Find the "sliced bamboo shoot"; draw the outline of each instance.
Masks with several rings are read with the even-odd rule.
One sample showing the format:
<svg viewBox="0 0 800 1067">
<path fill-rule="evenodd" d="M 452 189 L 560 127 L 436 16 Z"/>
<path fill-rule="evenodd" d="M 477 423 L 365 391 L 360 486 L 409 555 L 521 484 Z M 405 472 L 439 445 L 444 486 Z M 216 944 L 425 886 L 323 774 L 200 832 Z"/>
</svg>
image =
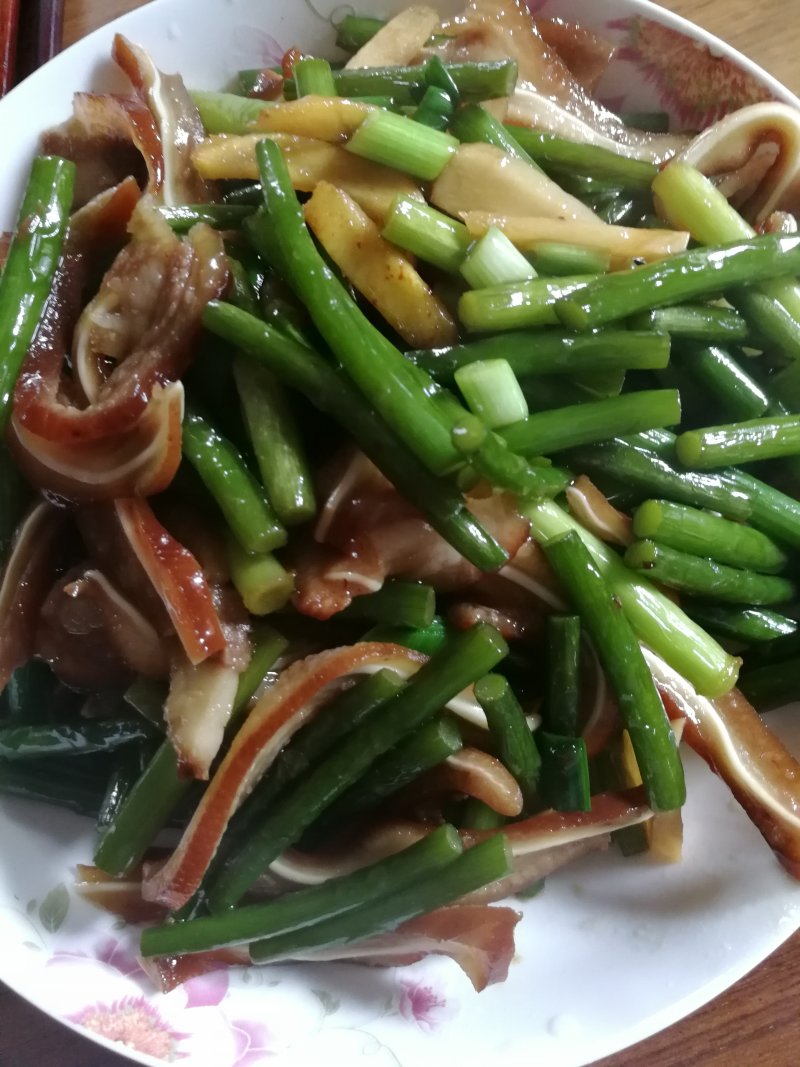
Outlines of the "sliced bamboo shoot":
<svg viewBox="0 0 800 1067">
<path fill-rule="evenodd" d="M 492 226 L 496 226 L 523 252 L 533 250 L 538 242 L 556 242 L 575 245 L 611 255 L 611 270 L 625 269 L 633 259 L 643 259 L 649 262 L 673 255 L 687 248 L 689 235 L 686 231 L 613 226 L 602 222 L 595 217 L 590 221 L 547 218 L 532 215 L 525 217 L 481 211 L 471 211 L 461 214 L 471 235 L 480 237 Z"/>
<path fill-rule="evenodd" d="M 747 193 L 746 204 L 739 210 L 755 225 L 762 223 L 776 208 L 791 212 L 800 212 L 800 114 L 795 107 L 774 100 L 745 107 L 733 112 L 705 130 L 678 157 L 703 172 L 706 176 L 718 179 L 719 188 L 729 198 L 743 191 Z M 755 189 L 750 188 L 755 177 Z"/>
<path fill-rule="evenodd" d="M 279 103 L 264 109 L 255 124 L 256 129 L 274 133 L 284 133 L 336 143 L 346 140 L 358 127 L 374 106 L 359 101 L 336 97 L 309 95 L 298 99 Z"/>
<path fill-rule="evenodd" d="M 681 134 L 657 134 L 645 133 L 613 124 L 597 127 L 587 118 L 581 118 L 553 99 L 545 92 L 537 92 L 530 86 L 517 86 L 513 96 L 486 101 L 484 106 L 499 120 L 558 136 L 576 143 L 603 147 L 624 157 L 662 164 L 686 147 L 687 137 Z"/>
<path fill-rule="evenodd" d="M 457 327 L 448 312 L 414 268 L 408 257 L 381 236 L 378 227 L 347 193 L 323 180 L 305 206 L 306 221 L 329 255 L 345 275 L 407 343 L 414 347 L 433 347 L 451 344 L 457 340 Z"/>
<path fill-rule="evenodd" d="M 683 834 L 683 825 L 681 808 L 666 812 L 657 812 L 652 819 L 642 825 L 642 831 L 645 837 L 649 855 L 655 862 L 678 863 L 682 857 Z M 631 788 L 643 784 L 628 731 L 623 731 L 619 742 L 618 759 L 618 769 L 623 779 L 623 788 Z M 679 719 L 671 723 L 679 741 L 684 721 Z"/>
<path fill-rule="evenodd" d="M 346 192 L 374 221 L 382 223 L 397 195 L 421 197 L 419 186 L 409 177 L 391 169 L 357 157 L 340 146 L 315 139 L 280 133 L 269 134 L 259 133 L 239 136 L 217 135 L 209 137 L 196 147 L 192 158 L 200 175 L 225 179 L 253 180 L 259 178 L 254 147 L 266 136 L 279 145 L 287 165 L 294 188 L 302 192 L 313 192 L 320 181 L 327 181 Z"/>
<path fill-rule="evenodd" d="M 511 158 L 495 146 L 483 143 L 468 143 L 460 146 L 432 186 L 430 199 L 434 205 L 455 216 L 470 211 L 504 212 L 511 215 L 536 216 L 596 222 L 597 218 L 589 208 L 563 190 L 545 175 L 522 160 Z"/>
<path fill-rule="evenodd" d="M 431 7 L 420 5 L 407 8 L 390 20 L 365 44 L 347 61 L 346 68 L 380 67 L 410 64 L 416 59 L 429 38 L 439 27 L 440 17 L 437 11 Z"/>
</svg>

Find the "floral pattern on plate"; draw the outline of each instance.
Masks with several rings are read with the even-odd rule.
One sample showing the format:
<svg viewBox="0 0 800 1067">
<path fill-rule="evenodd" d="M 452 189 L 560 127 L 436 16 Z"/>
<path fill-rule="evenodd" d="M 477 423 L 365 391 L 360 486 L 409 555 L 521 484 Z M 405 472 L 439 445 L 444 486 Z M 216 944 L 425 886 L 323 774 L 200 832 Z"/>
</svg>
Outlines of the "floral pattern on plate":
<svg viewBox="0 0 800 1067">
<path fill-rule="evenodd" d="M 640 16 L 610 21 L 606 26 L 623 34 L 623 40 L 615 55 L 616 61 L 633 63 L 642 77 L 656 89 L 662 108 L 673 116 L 681 129 L 701 129 L 735 109 L 772 98 L 772 94 L 755 78 L 725 56 L 715 55 L 709 47 L 666 25 Z"/>
<path fill-rule="evenodd" d="M 231 980 L 225 970 L 191 980 L 165 996 L 154 996 L 148 979 L 135 953 L 136 932 L 131 929 L 99 941 L 91 953 L 84 946 L 56 951 L 48 961 L 43 981 L 53 1009 L 65 1020 L 91 1033 L 162 1063 L 197 1062 L 212 1047 L 218 1067 L 254 1067 L 281 1052 L 290 1041 L 265 1020 L 240 1018 L 227 1000 Z M 102 990 L 102 997 L 85 1003 L 86 990 Z"/>
<path fill-rule="evenodd" d="M 41 1003 L 56 1017 L 148 1063 L 198 1065 L 207 1063 L 208 1049 L 214 1049 L 214 1067 L 256 1067 L 294 1064 L 295 1052 L 303 1063 L 304 1050 L 324 1039 L 326 1028 L 353 1038 L 366 1056 L 381 1050 L 387 1063 L 399 1064 L 397 1057 L 370 1029 L 372 1023 L 393 1019 L 401 1027 L 432 1034 L 459 1015 L 459 1001 L 448 992 L 448 982 L 436 975 L 436 964 L 422 963 L 391 975 L 378 999 L 365 997 L 359 1010 L 342 1006 L 342 990 L 322 980 L 306 985 L 303 996 L 298 996 L 298 967 L 285 982 L 278 967 L 249 971 L 231 967 L 196 977 L 164 995 L 155 992 L 137 954 L 138 928 L 92 910 L 92 938 L 87 937 L 85 922 L 72 911 L 87 912 L 89 908 L 60 883 L 40 901 L 31 898 L 24 910 L 26 938 L 18 947 L 27 950 L 35 961 L 37 991 Z M 247 999 L 248 1006 L 258 1005 L 258 1016 L 247 1016 L 237 990 L 257 986 L 259 1000 Z M 317 970 L 324 977 L 329 967 Z"/>
</svg>

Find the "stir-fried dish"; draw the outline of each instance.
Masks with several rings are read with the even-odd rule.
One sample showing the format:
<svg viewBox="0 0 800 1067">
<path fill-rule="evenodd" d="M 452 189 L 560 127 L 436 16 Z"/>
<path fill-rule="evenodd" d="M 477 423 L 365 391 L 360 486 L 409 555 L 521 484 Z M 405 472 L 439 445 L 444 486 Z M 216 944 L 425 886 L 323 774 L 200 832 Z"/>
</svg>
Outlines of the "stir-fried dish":
<svg viewBox="0 0 800 1067">
<path fill-rule="evenodd" d="M 681 746 L 691 747 L 726 784 L 791 875 L 800 873 L 800 767 L 759 714 L 800 695 L 800 490 L 800 112 L 769 101 L 734 112 L 703 132 L 670 132 L 662 116 L 616 116 L 592 97 L 614 50 L 594 33 L 493 0 L 472 0 L 458 19 L 413 6 L 390 20 L 346 16 L 337 43 L 351 58 L 337 65 L 290 48 L 279 67 L 242 72 L 232 92 L 192 92 L 120 36 L 113 57 L 132 82 L 128 95 L 78 93 L 66 124 L 43 135 L 14 233 L 0 243 L 0 551 L 0 789 L 95 817 L 97 849 L 77 873 L 82 895 L 144 928 L 140 953 L 161 988 L 227 963 L 339 959 L 401 965 L 435 952 L 453 957 L 478 989 L 507 976 L 519 914 L 513 903 L 561 866 L 596 849 L 679 860 L 685 792 Z"/>
</svg>

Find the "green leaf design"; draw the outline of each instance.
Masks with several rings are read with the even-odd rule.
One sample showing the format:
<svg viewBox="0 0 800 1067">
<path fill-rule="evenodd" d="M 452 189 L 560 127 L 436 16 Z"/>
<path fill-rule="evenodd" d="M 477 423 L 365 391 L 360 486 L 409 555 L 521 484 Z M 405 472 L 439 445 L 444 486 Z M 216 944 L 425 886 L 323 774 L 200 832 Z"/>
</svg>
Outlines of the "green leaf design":
<svg viewBox="0 0 800 1067">
<path fill-rule="evenodd" d="M 397 1010 L 396 995 L 391 993 L 385 1000 L 382 1008 L 381 1016 L 398 1014 Z"/>
<path fill-rule="evenodd" d="M 70 901 L 68 891 L 65 884 L 61 883 L 49 892 L 39 907 L 38 913 L 41 924 L 49 933 L 56 933 L 62 925 L 68 913 Z"/>
<path fill-rule="evenodd" d="M 26 948 L 32 951 L 40 952 L 42 951 L 41 946 L 31 941 L 25 941 L 21 944 Z"/>
<path fill-rule="evenodd" d="M 35 898 L 31 898 L 28 902 L 26 906 L 26 914 L 29 916 L 33 914 L 36 910 L 38 906 L 38 900 Z"/>
<path fill-rule="evenodd" d="M 545 886 L 545 880 L 543 879 L 520 890 L 514 895 L 521 900 L 529 900 L 534 898 L 542 892 Z"/>
<path fill-rule="evenodd" d="M 339 1009 L 341 1001 L 328 991 L 321 989 L 312 989 L 311 992 L 317 997 L 321 1004 L 325 1016 L 334 1015 Z"/>
</svg>

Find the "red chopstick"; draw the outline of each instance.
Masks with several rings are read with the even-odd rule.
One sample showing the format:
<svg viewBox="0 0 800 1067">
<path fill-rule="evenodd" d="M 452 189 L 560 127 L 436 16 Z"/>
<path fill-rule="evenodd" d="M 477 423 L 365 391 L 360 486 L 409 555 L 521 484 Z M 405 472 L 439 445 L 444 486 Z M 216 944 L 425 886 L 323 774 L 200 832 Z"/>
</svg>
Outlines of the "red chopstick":
<svg viewBox="0 0 800 1067">
<path fill-rule="evenodd" d="M 21 0 L 0 0 L 0 96 L 11 87 L 45 63 L 61 50 L 63 32 L 64 0 Z"/>
<path fill-rule="evenodd" d="M 19 0 L 0 0 L 0 96 L 4 95 L 10 88 L 14 81 L 18 20 Z"/>
</svg>

